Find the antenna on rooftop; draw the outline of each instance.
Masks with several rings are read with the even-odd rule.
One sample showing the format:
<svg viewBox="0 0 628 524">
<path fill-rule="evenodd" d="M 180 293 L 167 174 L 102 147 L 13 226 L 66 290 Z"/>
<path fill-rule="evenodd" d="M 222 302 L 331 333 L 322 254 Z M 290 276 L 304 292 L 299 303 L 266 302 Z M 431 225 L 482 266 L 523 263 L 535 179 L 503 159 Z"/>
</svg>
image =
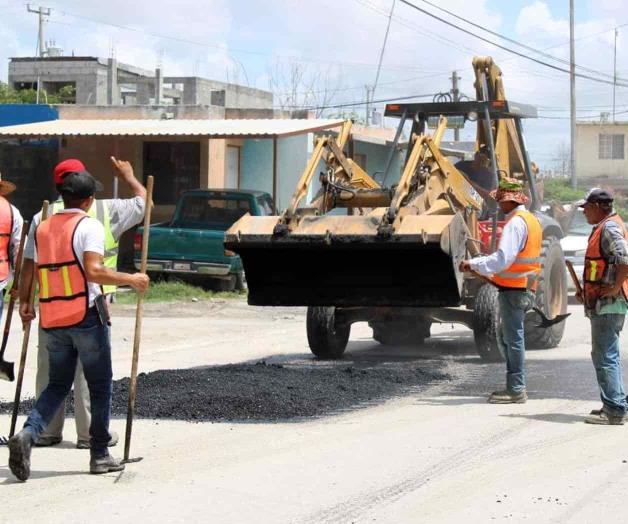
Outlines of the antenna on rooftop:
<svg viewBox="0 0 628 524">
<path fill-rule="evenodd" d="M 38 14 L 38 56 L 43 58 L 46 54 L 46 45 L 44 37 L 44 30 L 45 16 L 50 16 L 51 12 L 50 8 L 43 7 L 41 6 L 37 9 L 31 8 L 30 4 L 27 4 L 27 12 L 32 13 Z"/>
</svg>

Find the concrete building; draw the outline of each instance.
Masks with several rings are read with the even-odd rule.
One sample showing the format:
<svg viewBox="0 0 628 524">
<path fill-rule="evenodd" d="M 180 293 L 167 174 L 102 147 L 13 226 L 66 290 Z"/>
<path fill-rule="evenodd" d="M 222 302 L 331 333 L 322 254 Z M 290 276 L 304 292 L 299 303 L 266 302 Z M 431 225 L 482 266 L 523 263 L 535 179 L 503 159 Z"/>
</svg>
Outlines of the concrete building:
<svg viewBox="0 0 628 524">
<path fill-rule="evenodd" d="M 47 57 L 23 57 L 10 59 L 8 79 L 9 85 L 16 89 L 39 89 L 44 101 L 47 94 L 55 94 L 68 85 L 74 89 L 74 95 L 66 102 L 81 105 L 207 105 L 221 106 L 227 108 L 271 109 L 273 104 L 273 97 L 271 92 L 253 88 L 196 77 L 166 77 L 160 69 L 151 71 L 109 59 L 86 56 L 82 57 L 51 56 Z"/>
<path fill-rule="evenodd" d="M 628 122 L 576 122 L 576 163 L 577 175 L 579 179 L 586 179 L 591 183 L 594 179 L 618 189 L 628 189 L 628 152 L 627 148 Z"/>
</svg>

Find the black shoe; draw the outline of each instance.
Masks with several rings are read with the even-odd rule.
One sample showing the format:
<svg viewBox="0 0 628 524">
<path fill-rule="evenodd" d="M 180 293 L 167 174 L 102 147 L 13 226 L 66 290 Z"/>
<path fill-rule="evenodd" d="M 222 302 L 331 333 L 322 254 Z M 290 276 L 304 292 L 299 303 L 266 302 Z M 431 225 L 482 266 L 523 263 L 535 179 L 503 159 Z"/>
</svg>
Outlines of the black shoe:
<svg viewBox="0 0 628 524">
<path fill-rule="evenodd" d="M 96 458 L 92 457 L 90 461 L 90 474 L 103 474 L 105 473 L 121 471 L 125 469 L 125 465 L 120 462 L 107 453 L 104 457 Z"/>
<path fill-rule="evenodd" d="M 9 467 L 18 480 L 25 481 L 30 477 L 30 458 L 32 446 L 32 440 L 30 431 L 22 430 L 11 438 L 8 443 L 10 453 L 9 462 Z"/>
</svg>

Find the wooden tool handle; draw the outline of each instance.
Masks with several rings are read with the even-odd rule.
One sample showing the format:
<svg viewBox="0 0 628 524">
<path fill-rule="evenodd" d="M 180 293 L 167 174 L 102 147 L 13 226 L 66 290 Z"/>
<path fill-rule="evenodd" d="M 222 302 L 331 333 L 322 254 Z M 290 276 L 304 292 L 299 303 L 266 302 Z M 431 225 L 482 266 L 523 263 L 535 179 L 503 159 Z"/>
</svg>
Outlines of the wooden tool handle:
<svg viewBox="0 0 628 524">
<path fill-rule="evenodd" d="M 141 330 L 143 315 L 144 292 L 139 292 L 137 298 L 136 317 L 133 350 L 131 374 L 130 378 L 127 417 L 125 436 L 124 461 L 129 461 L 130 448 L 137 384 L 137 375 L 139 356 L 139 352 L 141 337 Z M 147 265 L 149 235 L 153 201 L 152 197 L 153 193 L 154 180 L 154 176 L 148 176 L 146 187 L 147 191 L 146 208 L 143 227 L 142 245 L 140 271 L 145 274 Z"/>
<path fill-rule="evenodd" d="M 28 222 L 24 222 L 23 224 L 17 256 L 15 262 L 15 267 L 13 279 L 12 289 L 18 287 L 21 273 L 21 269 L 23 261 L 23 256 L 25 240 L 27 235 L 29 226 Z M 2 343 L 0 347 L 0 360 L 3 359 L 7 344 L 12 320 L 13 312 L 16 300 L 12 295 L 10 298 L 5 321 Z"/>
<path fill-rule="evenodd" d="M 578 277 L 576 273 L 572 263 L 570 261 L 566 260 L 565 262 L 571 277 L 575 285 L 578 294 L 582 294 L 583 290 Z"/>
<path fill-rule="evenodd" d="M 9 437 L 14 436 L 19 406 L 22 386 L 30 334 L 30 330 L 32 321 L 28 320 L 23 326 L 24 333 L 17 379 L 11 423 Z M 29 310 L 32 311 L 34 307 L 35 296 L 37 290 L 36 275 L 34 274 L 31 283 L 29 298 Z M 47 200 L 43 202 L 41 220 L 42 221 L 48 218 L 48 213 L 49 203 Z"/>
</svg>

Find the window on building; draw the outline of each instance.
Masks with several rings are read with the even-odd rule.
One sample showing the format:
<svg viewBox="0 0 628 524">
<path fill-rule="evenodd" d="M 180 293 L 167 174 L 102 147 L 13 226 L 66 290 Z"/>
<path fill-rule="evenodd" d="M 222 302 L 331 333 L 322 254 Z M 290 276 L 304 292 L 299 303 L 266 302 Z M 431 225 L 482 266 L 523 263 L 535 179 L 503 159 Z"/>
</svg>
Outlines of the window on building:
<svg viewBox="0 0 628 524">
<path fill-rule="evenodd" d="M 623 134 L 599 134 L 599 159 L 625 159 L 624 153 L 625 145 L 624 147 L 625 135 Z"/>
<path fill-rule="evenodd" d="M 180 195 L 184 191 L 198 188 L 200 184 L 200 142 L 144 142 L 144 174 L 154 176 L 154 202 L 158 205 L 171 205 L 176 203 Z"/>
</svg>

